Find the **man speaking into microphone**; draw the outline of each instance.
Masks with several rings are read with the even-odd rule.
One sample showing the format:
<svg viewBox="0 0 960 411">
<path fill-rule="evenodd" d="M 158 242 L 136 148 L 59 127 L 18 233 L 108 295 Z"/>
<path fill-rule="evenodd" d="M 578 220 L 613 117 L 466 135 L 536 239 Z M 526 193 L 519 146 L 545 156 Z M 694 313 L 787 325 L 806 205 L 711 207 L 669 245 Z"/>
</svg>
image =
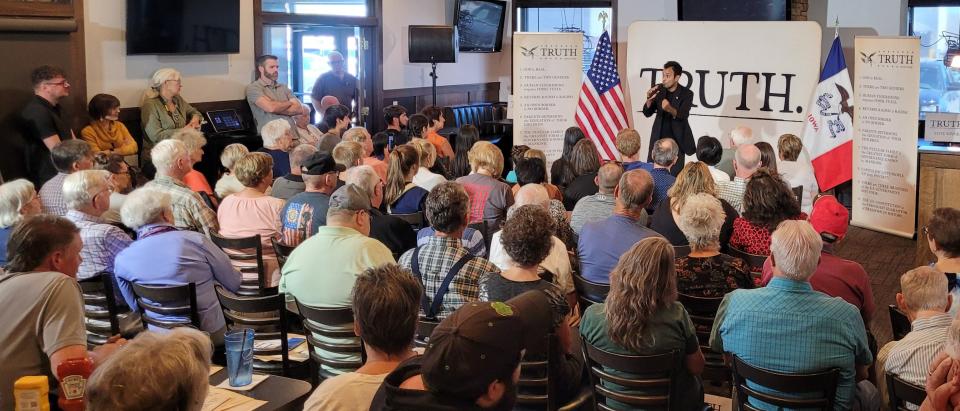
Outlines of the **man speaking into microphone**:
<svg viewBox="0 0 960 411">
<path fill-rule="evenodd" d="M 677 161 L 670 170 L 671 174 L 676 176 L 685 164 L 685 155 L 694 155 L 696 148 L 695 141 L 688 122 L 688 118 L 693 101 L 693 92 L 687 88 L 679 85 L 679 79 L 683 69 L 680 64 L 674 61 L 669 61 L 664 64 L 662 72 L 662 83 L 656 85 L 646 92 L 646 100 L 642 112 L 647 118 L 656 113 L 656 117 L 653 123 L 648 150 L 648 160 L 656 141 L 662 138 L 673 138 L 678 144 L 680 151 Z"/>
</svg>

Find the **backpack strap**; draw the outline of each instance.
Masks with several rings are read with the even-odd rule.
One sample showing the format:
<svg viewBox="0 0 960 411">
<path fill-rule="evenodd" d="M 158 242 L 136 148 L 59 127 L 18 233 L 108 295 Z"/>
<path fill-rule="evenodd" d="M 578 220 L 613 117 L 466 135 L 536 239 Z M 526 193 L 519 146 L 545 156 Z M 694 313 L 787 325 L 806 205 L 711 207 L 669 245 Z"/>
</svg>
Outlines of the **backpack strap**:
<svg viewBox="0 0 960 411">
<path fill-rule="evenodd" d="M 430 307 L 428 299 L 426 295 L 426 288 L 419 268 L 418 255 L 421 247 L 417 246 L 413 251 L 411 259 L 411 270 L 414 275 L 417 279 L 420 284 L 423 291 L 421 295 L 421 302 L 420 300 L 421 309 L 426 316 L 429 311 Z"/>
<path fill-rule="evenodd" d="M 445 296 L 449 290 L 449 286 L 455 276 L 468 262 L 474 258 L 473 255 L 468 252 L 455 263 L 447 273 L 443 281 L 435 294 L 427 316 L 431 318 L 434 318 L 440 310 Z"/>
</svg>

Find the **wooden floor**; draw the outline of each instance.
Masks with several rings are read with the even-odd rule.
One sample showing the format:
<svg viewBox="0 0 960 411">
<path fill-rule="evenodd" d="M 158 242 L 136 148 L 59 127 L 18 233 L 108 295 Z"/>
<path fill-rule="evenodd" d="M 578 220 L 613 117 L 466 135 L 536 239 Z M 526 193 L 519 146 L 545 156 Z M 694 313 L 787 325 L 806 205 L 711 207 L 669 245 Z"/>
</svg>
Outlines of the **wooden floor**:
<svg viewBox="0 0 960 411">
<path fill-rule="evenodd" d="M 915 240 L 908 239 L 851 226 L 846 237 L 834 252 L 841 257 L 858 262 L 862 265 L 870 277 L 876 308 L 871 326 L 872 331 L 880 347 L 891 340 L 891 328 L 887 306 L 895 303 L 895 296 L 899 289 L 899 277 L 908 270 L 914 268 Z"/>
</svg>

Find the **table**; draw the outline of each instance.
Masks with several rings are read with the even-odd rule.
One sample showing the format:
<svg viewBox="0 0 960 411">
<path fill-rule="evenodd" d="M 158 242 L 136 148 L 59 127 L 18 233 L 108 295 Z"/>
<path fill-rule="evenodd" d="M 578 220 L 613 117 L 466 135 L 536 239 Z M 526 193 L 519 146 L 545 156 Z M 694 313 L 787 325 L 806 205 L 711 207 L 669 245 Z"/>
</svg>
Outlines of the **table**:
<svg viewBox="0 0 960 411">
<path fill-rule="evenodd" d="M 261 407 L 257 411 L 286 410 L 294 410 L 302 408 L 303 403 L 312 389 L 311 384 L 305 381 L 272 375 L 251 390 L 247 391 L 233 391 L 268 403 Z M 209 377 L 209 384 L 214 387 L 227 379 L 227 369 L 225 367 Z"/>
</svg>

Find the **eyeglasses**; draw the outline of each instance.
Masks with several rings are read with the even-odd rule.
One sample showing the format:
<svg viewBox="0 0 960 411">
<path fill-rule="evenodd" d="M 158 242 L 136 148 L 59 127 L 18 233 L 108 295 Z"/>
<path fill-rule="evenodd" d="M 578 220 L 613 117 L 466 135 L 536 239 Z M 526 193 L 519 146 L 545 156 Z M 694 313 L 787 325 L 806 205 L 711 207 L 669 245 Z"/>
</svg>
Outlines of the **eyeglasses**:
<svg viewBox="0 0 960 411">
<path fill-rule="evenodd" d="M 66 80 L 61 80 L 63 81 L 55 82 L 47 82 L 44 84 L 51 85 L 52 85 L 64 87 L 69 87 L 70 85 L 68 81 Z"/>
<path fill-rule="evenodd" d="M 168 82 L 173 82 L 177 84 L 182 84 L 182 80 L 180 79 L 173 79 L 169 80 L 165 80 Z"/>
</svg>

